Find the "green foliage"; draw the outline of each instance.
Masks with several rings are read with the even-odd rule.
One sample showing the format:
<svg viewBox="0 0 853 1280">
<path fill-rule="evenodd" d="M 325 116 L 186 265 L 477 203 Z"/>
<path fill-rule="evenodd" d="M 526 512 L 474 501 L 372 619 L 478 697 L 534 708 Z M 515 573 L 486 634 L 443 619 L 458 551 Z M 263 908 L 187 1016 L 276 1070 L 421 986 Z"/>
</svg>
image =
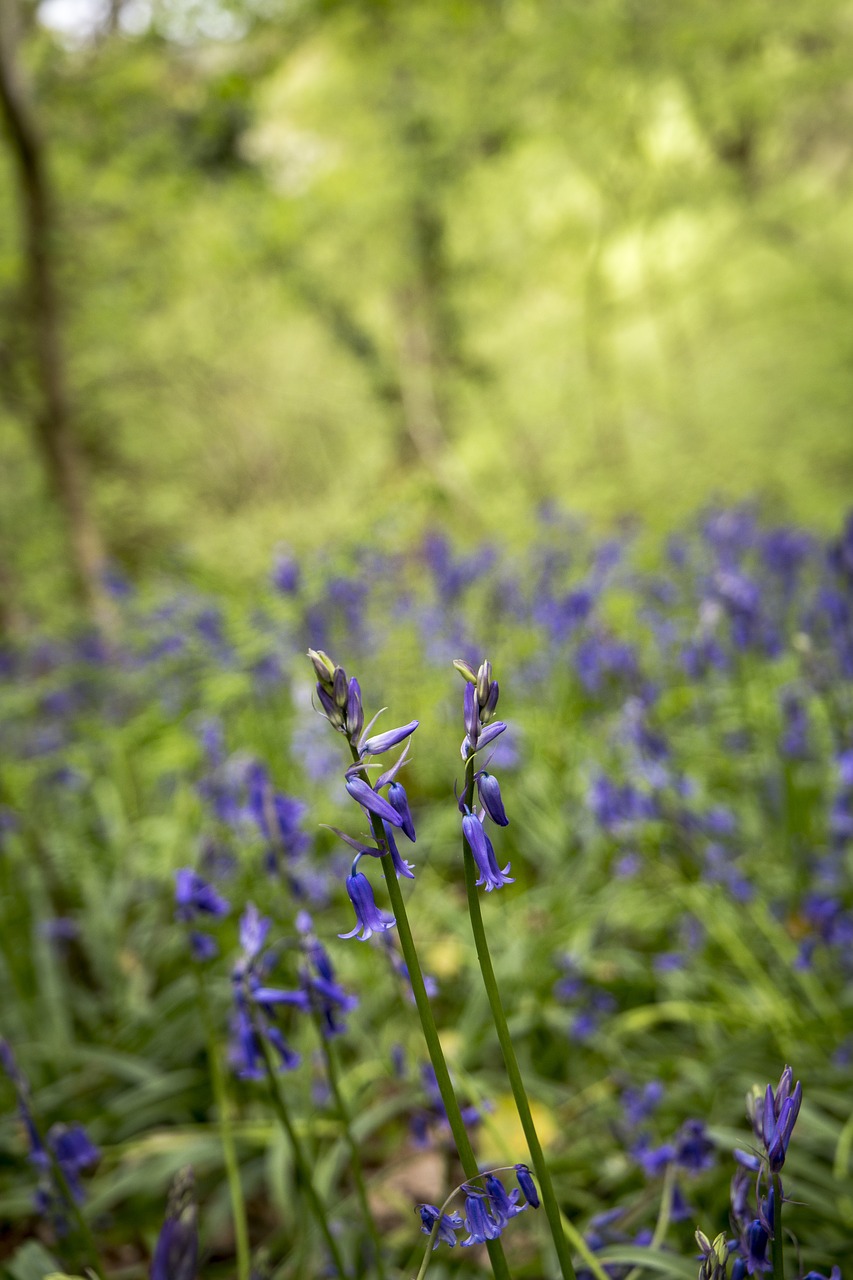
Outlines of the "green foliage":
<svg viewBox="0 0 853 1280">
<path fill-rule="evenodd" d="M 95 502 L 114 558 L 140 576 L 177 559 L 221 580 L 246 580 L 281 536 L 301 547 L 360 529 L 380 511 L 417 525 L 437 516 L 458 527 L 526 529 L 531 504 L 556 496 L 598 516 L 687 512 L 711 493 L 759 493 L 773 506 L 822 523 L 836 517 L 850 490 L 851 109 L 846 87 L 847 7 L 841 3 L 644 4 L 454 3 L 308 5 L 285 9 L 160 0 L 145 30 L 64 44 L 36 30 L 27 45 L 60 213 L 67 349 L 78 430 L 94 473 Z M 13 599 L 43 608 L 62 594 L 62 540 L 29 443 L 32 388 L 15 303 L 18 273 L 14 182 L 0 182 L 0 251 L 3 502 L 1 531 Z"/>
</svg>

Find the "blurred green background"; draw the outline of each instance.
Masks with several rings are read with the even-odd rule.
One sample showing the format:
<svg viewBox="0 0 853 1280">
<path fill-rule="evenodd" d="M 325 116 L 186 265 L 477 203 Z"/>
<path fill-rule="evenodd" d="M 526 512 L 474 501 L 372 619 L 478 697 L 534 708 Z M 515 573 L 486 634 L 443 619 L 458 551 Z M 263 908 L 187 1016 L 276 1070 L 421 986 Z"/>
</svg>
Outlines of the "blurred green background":
<svg viewBox="0 0 853 1280">
<path fill-rule="evenodd" d="M 603 522 L 636 514 L 660 530 L 710 497 L 758 496 L 772 512 L 831 528 L 851 497 L 853 373 L 853 6 L 846 0 L 681 0 L 505 0 L 406 0 L 49 0 L 39 8 L 23 0 L 18 40 L 6 41 L 39 128 L 56 220 L 50 243 L 61 297 L 60 328 L 73 438 L 88 475 L 89 497 L 109 558 L 134 578 L 175 568 L 224 583 L 255 578 L 279 539 L 296 548 L 364 536 L 380 522 L 392 540 L 437 518 L 455 530 L 523 537 L 537 505 L 554 498 Z M 28 320 L 19 179 L 11 146 L 0 151 L 0 540 L 7 619 L 13 626 L 65 600 L 69 586 L 65 532 L 33 439 L 40 394 Z"/>
</svg>

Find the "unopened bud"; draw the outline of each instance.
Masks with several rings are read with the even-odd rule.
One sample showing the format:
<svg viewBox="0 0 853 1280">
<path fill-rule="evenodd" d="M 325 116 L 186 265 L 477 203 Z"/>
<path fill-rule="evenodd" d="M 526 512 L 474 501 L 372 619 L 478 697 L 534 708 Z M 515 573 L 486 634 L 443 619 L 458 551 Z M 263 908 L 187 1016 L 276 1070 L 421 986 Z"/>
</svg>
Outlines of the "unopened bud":
<svg viewBox="0 0 853 1280">
<path fill-rule="evenodd" d="M 469 663 L 462 659 L 457 659 L 453 661 L 454 668 L 461 674 L 464 679 L 472 684 L 477 684 L 477 674 Z"/>
<path fill-rule="evenodd" d="M 334 699 L 338 707 L 345 708 L 347 704 L 348 696 L 348 686 L 345 670 L 339 666 L 335 668 L 333 678 L 333 693 Z"/>
<path fill-rule="evenodd" d="M 308 655 L 314 667 L 315 673 L 319 681 L 325 686 L 331 688 L 333 684 L 335 669 L 335 665 L 325 652 L 321 650 L 308 649 Z"/>
<path fill-rule="evenodd" d="M 478 700 L 480 707 L 484 707 L 488 700 L 491 682 L 491 663 L 486 659 L 480 666 L 477 676 L 477 690 Z"/>
</svg>

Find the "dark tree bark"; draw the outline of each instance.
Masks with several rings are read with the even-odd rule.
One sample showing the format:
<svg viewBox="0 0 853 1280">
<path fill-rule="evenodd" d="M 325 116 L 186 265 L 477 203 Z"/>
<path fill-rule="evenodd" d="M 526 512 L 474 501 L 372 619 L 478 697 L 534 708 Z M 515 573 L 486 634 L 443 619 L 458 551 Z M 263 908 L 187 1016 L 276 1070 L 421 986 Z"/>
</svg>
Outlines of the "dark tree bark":
<svg viewBox="0 0 853 1280">
<path fill-rule="evenodd" d="M 34 110 L 17 57 L 18 17 L 16 0 L 0 0 L 0 104 L 15 165 L 22 228 L 26 294 L 33 360 L 39 400 L 34 416 L 33 428 L 52 489 L 62 511 L 68 534 L 69 556 L 77 586 L 97 626 L 109 629 L 113 615 L 111 605 L 103 585 L 105 558 L 102 542 L 89 505 L 84 462 L 74 435 L 67 394 L 55 262 L 55 213 L 45 159 L 45 146 L 36 123 Z"/>
</svg>

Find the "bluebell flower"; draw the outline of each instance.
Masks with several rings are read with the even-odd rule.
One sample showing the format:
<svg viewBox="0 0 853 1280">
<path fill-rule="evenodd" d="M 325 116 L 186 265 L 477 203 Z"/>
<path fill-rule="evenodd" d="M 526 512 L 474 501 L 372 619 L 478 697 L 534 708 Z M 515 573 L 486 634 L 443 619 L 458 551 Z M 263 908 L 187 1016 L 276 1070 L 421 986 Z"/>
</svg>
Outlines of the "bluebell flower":
<svg viewBox="0 0 853 1280">
<path fill-rule="evenodd" d="M 395 926 L 396 922 L 393 916 L 382 911 L 377 907 L 369 881 L 363 873 L 357 872 L 346 878 L 346 889 L 355 910 L 357 921 L 356 925 L 351 931 L 339 935 L 343 940 L 356 936 L 360 930 L 359 940 L 366 941 L 376 932 L 382 932 Z"/>
<path fill-rule="evenodd" d="M 392 826 L 399 828 L 403 826 L 403 817 L 391 804 L 375 791 L 363 778 L 357 776 L 348 778 L 345 784 L 348 794 L 370 813 L 375 815 Z"/>
<path fill-rule="evenodd" d="M 47 1135 L 47 1140 L 64 1175 L 74 1199 L 81 1203 L 86 1196 L 80 1175 L 95 1166 L 100 1158 L 100 1151 L 90 1140 L 83 1126 L 77 1123 L 69 1125 L 59 1123 L 52 1125 Z"/>
<path fill-rule="evenodd" d="M 232 1064 L 240 1078 L 258 1079 L 264 1076 L 264 1056 L 259 1037 L 263 1036 L 278 1056 L 281 1070 L 292 1070 L 300 1063 L 299 1055 L 289 1046 L 277 1022 L 278 1009 L 290 1006 L 306 1012 L 311 1008 L 304 990 L 290 991 L 264 985 L 264 978 L 269 967 L 269 958 L 262 955 L 272 922 L 261 916 L 254 904 L 249 902 L 240 922 L 240 939 L 242 954 L 232 971 L 232 985 L 235 1005 L 230 1056 Z"/>
<path fill-rule="evenodd" d="M 397 846 L 392 827 L 387 822 L 383 821 L 383 827 L 385 839 L 397 875 L 414 880 L 413 864 L 408 863 L 400 854 Z"/>
<path fill-rule="evenodd" d="M 497 825 L 504 826 L 509 825 L 509 820 L 506 815 L 497 778 L 485 771 L 480 771 L 476 776 L 479 797 L 482 805 L 491 818 Z"/>
<path fill-rule="evenodd" d="M 212 916 L 218 918 L 227 915 L 230 910 L 230 904 L 207 881 L 191 868 L 186 867 L 176 871 L 176 919 L 186 923 L 194 921 L 199 914 Z"/>
<path fill-rule="evenodd" d="M 516 1164 L 515 1168 L 517 1180 L 520 1188 L 528 1204 L 534 1209 L 539 1207 L 540 1202 L 536 1185 L 528 1166 L 521 1164 Z"/>
<path fill-rule="evenodd" d="M 151 1280 L 196 1280 L 199 1248 L 197 1218 L 194 1190 L 194 1179 L 191 1167 L 177 1175 L 170 1191 L 165 1221 L 158 1238 L 151 1264 Z"/>
<path fill-rule="evenodd" d="M 416 834 L 406 792 L 402 784 L 392 780 L 388 789 L 388 801 L 401 818 L 401 828 L 411 842 L 416 842 Z"/>
<path fill-rule="evenodd" d="M 421 1204 L 415 1207 L 420 1216 L 423 1234 L 431 1235 L 437 1221 L 439 1225 L 433 1246 L 433 1250 L 442 1242 L 446 1243 L 452 1248 L 457 1242 L 456 1233 L 463 1225 L 461 1216 L 457 1213 L 441 1214 L 436 1206 L 429 1204 Z"/>
<path fill-rule="evenodd" d="M 301 938 L 302 949 L 307 963 L 303 968 L 300 977 L 310 1006 L 320 1014 L 324 1035 L 330 1038 L 343 1033 L 346 1028 L 339 1015 L 352 1011 L 358 1004 L 357 998 L 348 993 L 337 983 L 331 959 L 319 939 L 314 935 L 311 919 L 306 912 L 300 912 L 296 922 Z"/>
<path fill-rule="evenodd" d="M 469 1233 L 469 1237 L 461 1242 L 463 1247 L 471 1247 L 498 1238 L 501 1233 L 501 1228 L 491 1215 L 488 1208 L 489 1200 L 482 1194 L 471 1193 L 466 1197 L 464 1227 Z"/>
<path fill-rule="evenodd" d="M 527 1204 L 519 1205 L 520 1189 L 514 1188 L 509 1194 L 500 1179 L 495 1174 L 490 1174 L 485 1177 L 485 1185 L 493 1218 L 501 1230 L 505 1228 L 511 1218 L 517 1215 L 527 1208 Z"/>
<path fill-rule="evenodd" d="M 509 877 L 510 863 L 502 871 L 498 866 L 493 847 L 479 819 L 470 812 L 463 816 L 462 822 L 463 834 L 480 873 L 480 877 L 476 883 L 485 886 L 487 892 L 514 882 L 513 878 Z"/>
</svg>

